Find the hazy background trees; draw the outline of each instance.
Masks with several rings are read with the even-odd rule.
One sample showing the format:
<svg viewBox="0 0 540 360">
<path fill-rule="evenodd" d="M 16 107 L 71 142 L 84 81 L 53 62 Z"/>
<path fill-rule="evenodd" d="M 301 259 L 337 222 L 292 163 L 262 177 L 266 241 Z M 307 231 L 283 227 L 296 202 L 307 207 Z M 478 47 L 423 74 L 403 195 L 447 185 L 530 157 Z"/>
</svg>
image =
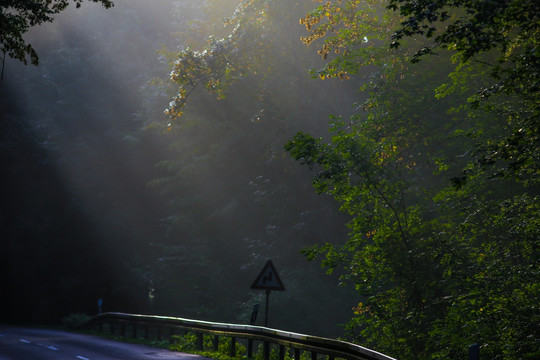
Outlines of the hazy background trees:
<svg viewBox="0 0 540 360">
<path fill-rule="evenodd" d="M 198 88 L 185 110 L 184 120 L 169 129 L 169 120 L 163 113 L 175 91 L 168 82 L 171 56 L 188 47 L 204 46 L 213 30 L 228 34 L 229 28 L 223 29 L 223 17 L 234 15 L 235 1 L 199 3 L 168 1 L 156 6 L 146 1 L 117 1 L 109 11 L 92 4 L 67 9 L 51 24 L 30 30 L 27 38 L 41 58 L 39 67 L 26 67 L 14 61 L 7 61 L 2 89 L 2 116 L 5 174 L 2 201 L 2 251 L 6 300 L 11 310 L 2 313 L 8 321 L 56 322 L 71 312 L 96 313 L 98 298 L 104 298 L 104 309 L 180 316 L 222 321 L 248 322 L 253 304 L 261 301 L 261 294 L 248 288 L 268 258 L 272 258 L 288 290 L 272 297 L 271 326 L 333 337 L 343 331 L 336 325 L 346 321 L 356 301 L 353 289 L 342 289 L 315 264 L 308 264 L 300 252 L 303 247 L 325 240 L 340 241 L 346 237 L 345 218 L 331 201 L 324 201 L 311 191 L 309 173 L 289 159 L 282 146 L 296 131 L 307 128 L 324 134 L 327 124 L 326 114 L 343 108 L 350 113 L 353 84 L 332 84 L 323 91 L 307 73 L 310 63 L 304 63 L 310 51 L 298 46 L 280 49 L 279 41 L 296 42 L 285 30 L 302 31 L 298 23 L 299 9 L 281 21 L 284 28 L 266 50 L 269 57 L 262 66 L 271 66 L 279 76 L 245 74 L 247 80 L 221 101 Z"/>
</svg>

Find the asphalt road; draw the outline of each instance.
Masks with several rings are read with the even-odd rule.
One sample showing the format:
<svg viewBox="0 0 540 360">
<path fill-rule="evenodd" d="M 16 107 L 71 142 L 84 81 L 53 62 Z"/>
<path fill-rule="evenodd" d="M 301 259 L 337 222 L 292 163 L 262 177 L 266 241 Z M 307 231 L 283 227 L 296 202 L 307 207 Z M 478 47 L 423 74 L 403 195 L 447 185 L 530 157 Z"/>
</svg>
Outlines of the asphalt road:
<svg viewBox="0 0 540 360">
<path fill-rule="evenodd" d="M 147 346 L 118 342 L 90 335 L 76 334 L 63 331 L 5 326 L 0 325 L 0 360 L 170 360 L 174 359 L 191 360 L 204 360 L 205 358 L 195 355 L 154 348 Z"/>
</svg>

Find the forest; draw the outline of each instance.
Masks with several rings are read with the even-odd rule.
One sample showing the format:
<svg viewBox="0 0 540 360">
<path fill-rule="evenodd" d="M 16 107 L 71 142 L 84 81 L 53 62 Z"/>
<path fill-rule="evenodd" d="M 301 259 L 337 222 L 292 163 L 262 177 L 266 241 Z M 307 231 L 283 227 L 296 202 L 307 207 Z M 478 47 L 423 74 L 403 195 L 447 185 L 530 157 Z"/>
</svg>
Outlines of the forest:
<svg viewBox="0 0 540 360">
<path fill-rule="evenodd" d="M 271 294 L 269 327 L 349 341 L 401 359 L 466 359 L 469 345 L 478 343 L 482 359 L 537 359 L 540 355 L 539 269 L 540 214 L 540 3 L 532 0 L 159 0 L 63 0 L 43 1 L 13 0 L 0 3 L 0 158 L 2 166 L 0 212 L 1 323 L 55 325 L 71 314 L 95 315 L 101 302 L 103 310 L 163 315 L 204 320 L 248 324 L 254 304 L 264 305 L 264 292 L 249 288 L 268 259 L 272 259 L 286 290 Z"/>
</svg>

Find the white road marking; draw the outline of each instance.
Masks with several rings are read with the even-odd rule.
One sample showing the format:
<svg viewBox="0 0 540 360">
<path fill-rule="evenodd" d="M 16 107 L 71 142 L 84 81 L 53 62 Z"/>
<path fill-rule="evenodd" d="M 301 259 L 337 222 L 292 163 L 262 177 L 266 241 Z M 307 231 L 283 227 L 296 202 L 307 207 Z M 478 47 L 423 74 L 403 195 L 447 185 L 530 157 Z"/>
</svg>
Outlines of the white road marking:
<svg viewBox="0 0 540 360">
<path fill-rule="evenodd" d="M 50 350 L 56 351 L 60 350 L 59 349 L 51 345 L 41 344 L 42 343 L 37 343 L 38 346 L 44 347 Z"/>
<path fill-rule="evenodd" d="M 19 339 L 20 342 L 27 343 L 27 344 L 31 343 L 31 341 L 24 339 Z"/>
<path fill-rule="evenodd" d="M 76 356 L 77 359 L 84 360 L 90 360 L 90 359 L 80 356 Z"/>
</svg>

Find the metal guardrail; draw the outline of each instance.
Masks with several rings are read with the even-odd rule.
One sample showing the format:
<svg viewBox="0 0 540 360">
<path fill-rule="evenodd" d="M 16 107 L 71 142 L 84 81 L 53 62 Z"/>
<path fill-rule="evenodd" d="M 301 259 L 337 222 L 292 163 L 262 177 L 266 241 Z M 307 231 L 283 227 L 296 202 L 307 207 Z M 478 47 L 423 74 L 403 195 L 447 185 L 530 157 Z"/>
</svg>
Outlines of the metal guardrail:
<svg viewBox="0 0 540 360">
<path fill-rule="evenodd" d="M 277 344 L 279 348 L 280 359 L 284 359 L 286 347 L 294 350 L 294 360 L 300 360 L 300 351 L 310 351 L 312 360 L 317 360 L 318 354 L 327 355 L 329 360 L 337 358 L 352 360 L 396 360 L 388 356 L 370 349 L 351 343 L 338 340 L 306 335 L 258 326 L 218 323 L 171 317 L 142 315 L 109 312 L 98 315 L 88 321 L 83 327 L 88 328 L 94 328 L 98 327 L 103 331 L 107 324 L 111 332 L 119 332 L 124 336 L 137 337 L 141 328 L 145 338 L 149 338 L 152 328 L 156 334 L 155 337 L 160 338 L 167 335 L 170 337 L 183 331 L 194 332 L 197 336 L 199 349 L 203 350 L 203 334 L 214 335 L 214 347 L 217 351 L 220 336 L 231 338 L 230 347 L 230 355 L 234 356 L 236 352 L 236 345 L 237 339 L 247 339 L 247 355 L 250 360 L 253 356 L 253 341 L 260 341 L 263 345 L 264 359 L 268 360 L 270 356 L 270 350 L 271 344 Z"/>
</svg>

